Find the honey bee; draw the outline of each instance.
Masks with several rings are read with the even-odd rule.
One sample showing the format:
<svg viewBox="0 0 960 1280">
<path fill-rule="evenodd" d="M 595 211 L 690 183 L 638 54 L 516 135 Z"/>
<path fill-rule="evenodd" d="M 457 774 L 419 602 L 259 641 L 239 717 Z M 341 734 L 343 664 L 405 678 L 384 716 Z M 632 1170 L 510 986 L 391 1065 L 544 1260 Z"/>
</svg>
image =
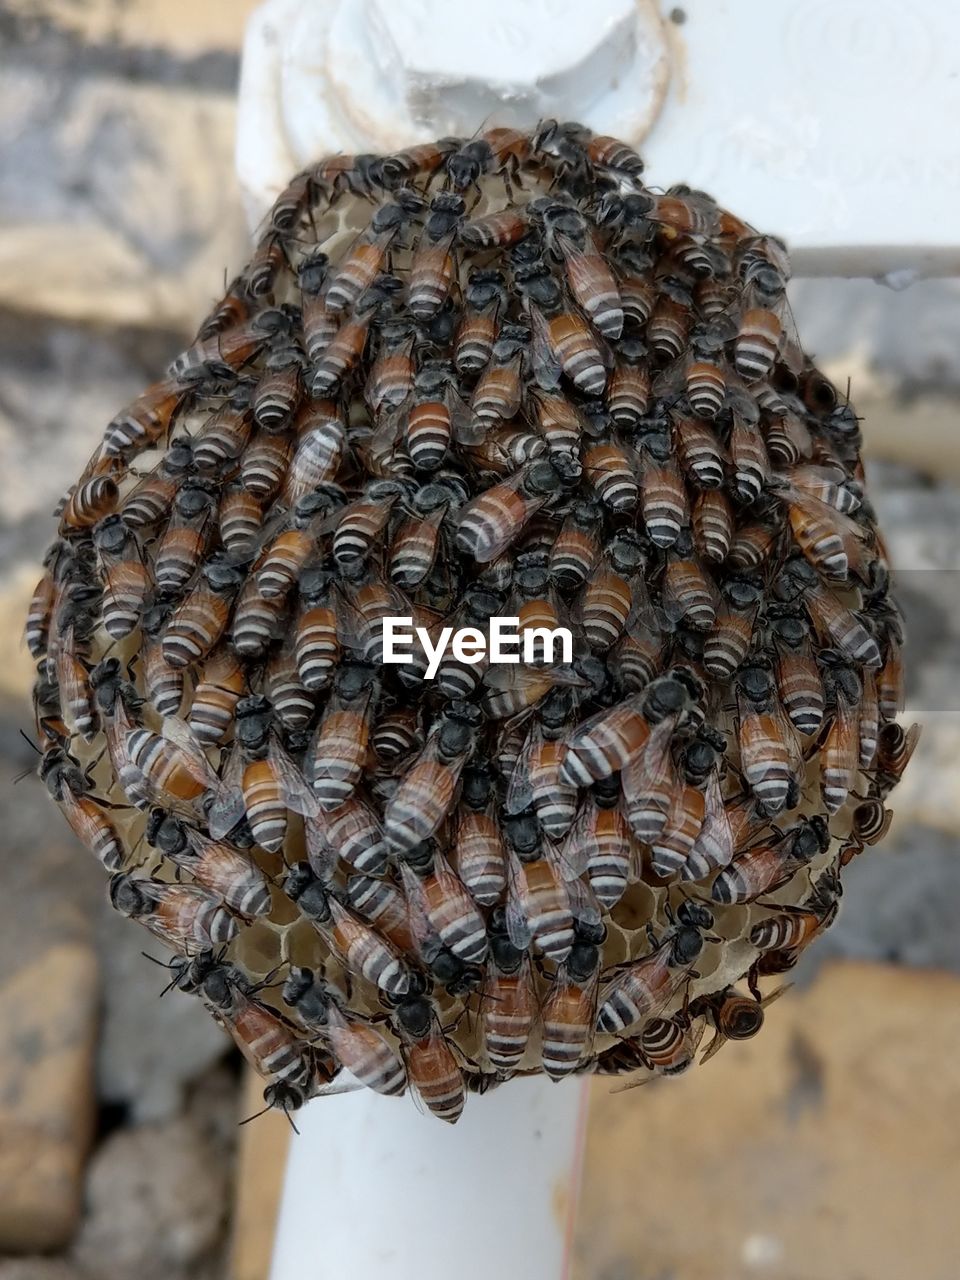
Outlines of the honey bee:
<svg viewBox="0 0 960 1280">
<path fill-rule="evenodd" d="M 94 529 L 93 542 L 97 552 L 104 588 L 102 607 L 103 626 L 112 639 L 122 639 L 137 627 L 151 581 L 136 536 L 117 514 L 105 517 Z"/>
<path fill-rule="evenodd" d="M 807 621 L 799 611 L 795 611 L 789 606 L 771 605 L 768 611 L 771 621 L 771 629 L 776 655 L 776 676 L 779 694 L 787 715 L 799 733 L 808 737 L 818 732 L 822 722 L 824 710 L 823 686 L 818 666 L 812 652 Z"/>
<path fill-rule="evenodd" d="M 288 809 L 308 817 L 317 814 L 317 802 L 300 771 L 279 741 L 274 726 L 274 708 L 264 696 L 248 696 L 238 702 L 235 713 L 235 742 L 222 782 L 216 786 L 216 793 L 208 815 L 209 830 L 213 839 L 223 839 L 245 815 L 257 843 L 271 853 L 282 848 L 286 832 Z"/>
<path fill-rule="evenodd" d="M 201 886 L 163 883 L 154 879 L 136 878 L 128 874 L 116 874 L 110 879 L 109 892 L 111 905 L 123 915 L 140 922 L 161 941 L 182 955 L 194 956 L 231 941 L 238 933 L 239 923 L 220 900 Z"/>
<path fill-rule="evenodd" d="M 785 295 L 789 266 L 783 244 L 772 237 L 761 236 L 745 242 L 737 249 L 739 272 L 744 285 L 744 303 L 734 347 L 734 365 L 738 374 L 748 383 L 768 378 L 775 362 L 783 349 L 795 343 L 795 332 Z"/>
<path fill-rule="evenodd" d="M 228 486 L 223 492 L 218 513 L 218 522 L 220 538 L 226 551 L 239 561 L 249 557 L 253 552 L 261 533 L 264 513 L 261 502 L 238 483 Z"/>
<path fill-rule="evenodd" d="M 243 276 L 237 276 L 228 286 L 224 295 L 207 317 L 198 330 L 195 340 L 201 340 L 243 323 L 248 319 L 250 312 L 250 300 L 246 292 L 246 285 Z"/>
<path fill-rule="evenodd" d="M 231 728 L 237 704 L 246 687 L 245 673 L 236 655 L 228 645 L 222 644 L 212 652 L 200 671 L 190 709 L 188 723 L 197 739 L 204 747 L 221 745 Z"/>
<path fill-rule="evenodd" d="M 675 239 L 684 236 L 713 237 L 719 229 L 721 215 L 715 201 L 705 193 L 680 184 L 670 187 L 666 194 L 654 196 L 649 217 L 663 226 L 667 238 Z"/>
<path fill-rule="evenodd" d="M 422 209 L 422 200 L 410 191 L 401 202 L 388 203 L 376 211 L 367 229 L 360 234 L 337 268 L 335 274 L 326 273 L 325 303 L 328 310 L 336 314 L 354 307 L 383 269 L 387 253 L 392 243 L 411 217 Z"/>
<path fill-rule="evenodd" d="M 141 620 L 144 643 L 141 652 L 145 691 L 149 701 L 161 716 L 178 716 L 181 709 L 184 691 L 184 669 L 170 666 L 162 655 L 162 638 L 174 602 L 161 599 L 145 611 Z"/>
<path fill-rule="evenodd" d="M 697 494 L 691 515 L 693 543 L 699 555 L 705 560 L 717 564 L 722 563 L 730 553 L 734 535 L 734 515 L 730 501 L 720 489 L 702 491 Z"/>
<path fill-rule="evenodd" d="M 411 262 L 407 306 L 417 321 L 425 321 L 435 316 L 447 297 L 455 274 L 453 244 L 465 212 L 465 203 L 459 195 L 441 192 L 433 197 L 429 213 Z"/>
<path fill-rule="evenodd" d="M 522 400 L 521 370 L 529 332 L 523 325 L 503 324 L 492 347 L 489 360 L 474 390 L 470 404 L 472 415 L 487 429 L 514 418 L 518 411 Z"/>
<path fill-rule="evenodd" d="M 619 779 L 614 777 L 594 783 L 581 805 L 564 847 L 564 857 L 567 863 L 576 869 L 583 868 L 595 897 L 604 910 L 612 910 L 627 888 L 634 866 L 634 847 L 632 835 L 621 806 Z"/>
<path fill-rule="evenodd" d="M 814 570 L 830 581 L 845 582 L 851 570 L 862 573 L 864 569 L 864 550 L 862 544 L 866 536 L 866 532 L 846 514 L 796 484 L 777 479 L 772 491 L 782 495 L 786 501 L 789 521 L 795 542 Z"/>
<path fill-rule="evenodd" d="M 323 490 L 309 493 L 299 500 L 289 517 L 283 520 L 266 543 L 255 567 L 256 582 L 260 595 L 267 600 L 277 597 L 286 597 L 317 549 L 318 539 L 331 512 L 342 500 L 342 494 L 334 485 Z"/>
<path fill-rule="evenodd" d="M 351 663 L 339 666 L 334 677 L 330 699 L 310 750 L 310 781 L 320 809 L 327 813 L 337 808 L 351 796 L 362 775 L 368 752 L 371 721 L 377 694 L 374 684 L 374 669 L 370 666 Z"/>
<path fill-rule="evenodd" d="M 437 171 L 451 154 L 460 148 L 461 140 L 457 138 L 446 137 L 434 142 L 415 145 L 383 158 L 381 164 L 383 185 L 390 190 L 394 189 L 398 184 L 409 181 L 416 177 L 428 177 Z"/>
<path fill-rule="evenodd" d="M 750 942 L 762 952 L 772 951 L 795 952 L 802 950 L 814 937 L 828 927 L 838 911 L 842 888 L 838 872 L 828 867 L 815 883 L 809 896 L 801 906 L 783 906 L 774 914 L 754 925 L 750 934 Z"/>
<path fill-rule="evenodd" d="M 459 778 L 463 768 L 476 748 L 482 719 L 479 708 L 465 702 L 452 702 L 443 710 L 421 753 L 401 778 L 384 811 L 384 825 L 389 848 L 396 854 L 402 854 L 434 835 L 453 807 Z"/>
<path fill-rule="evenodd" d="M 381 274 L 361 296 L 353 310 L 342 322 L 315 362 L 310 362 L 309 389 L 312 396 L 319 399 L 333 395 L 351 374 L 363 355 L 367 342 L 371 325 L 377 317 L 386 318 L 390 315 L 393 297 L 402 286 L 397 277 Z"/>
<path fill-rule="evenodd" d="M 852 814 L 850 833 L 841 845 L 838 855 L 838 860 L 841 867 L 845 866 L 866 847 L 873 845 L 885 837 L 889 830 L 893 816 L 892 811 L 886 808 L 879 798 L 871 797 L 857 805 Z"/>
<path fill-rule="evenodd" d="M 724 582 L 721 589 L 722 603 L 713 629 L 704 644 L 704 665 L 710 674 L 720 679 L 729 680 L 746 659 L 752 644 L 755 624 L 764 593 L 762 583 L 745 577 L 731 577 Z"/>
<path fill-rule="evenodd" d="M 654 428 L 644 433 L 637 442 L 641 447 L 641 510 L 647 535 L 656 546 L 667 548 L 675 544 L 683 528 L 689 524 L 688 502 L 669 432 L 662 429 L 662 423 L 657 419 L 653 419 Z"/>
<path fill-rule="evenodd" d="M 506 883 L 506 853 L 499 827 L 491 810 L 494 793 L 492 772 L 486 766 L 475 764 L 466 766 L 462 774 L 462 785 L 455 841 L 451 854 L 453 866 L 459 879 L 478 905 L 485 907 L 493 906 L 500 898 Z"/>
<path fill-rule="evenodd" d="M 363 1085 L 387 1096 L 394 1096 L 404 1093 L 406 1086 L 406 1074 L 402 1061 L 383 1036 L 365 1019 L 340 1007 L 329 989 L 311 969 L 292 966 L 282 992 L 285 1003 L 294 1008 L 304 1025 L 327 1043 L 338 1061 Z"/>
<path fill-rule="evenodd" d="M 637 429 L 650 408 L 651 392 L 651 381 L 648 363 L 648 351 L 646 345 L 638 338 L 631 336 L 622 339 L 616 346 L 616 362 L 608 383 L 605 404 L 615 424 L 624 431 Z"/>
<path fill-rule="evenodd" d="M 396 410 L 405 402 L 414 387 L 415 373 L 413 356 L 416 333 L 414 326 L 406 318 L 384 322 L 379 328 L 380 346 L 366 382 L 363 397 L 375 418 L 385 410 Z"/>
<path fill-rule="evenodd" d="M 916 748 L 921 732 L 921 726 L 914 724 L 907 731 L 895 723 L 887 723 L 881 727 L 878 740 L 876 786 L 881 797 L 885 797 L 899 782 Z"/>
<path fill-rule="evenodd" d="M 480 177 L 492 173 L 502 174 L 510 194 L 509 179 L 529 157 L 531 149 L 531 141 L 526 133 L 508 127 L 495 127 L 485 131 L 480 137 L 468 141 L 447 158 L 446 170 L 452 185 L 456 191 L 462 191 L 471 185 L 477 183 Z"/>
<path fill-rule="evenodd" d="M 477 445 L 482 442 L 483 434 L 456 390 L 451 366 L 446 361 L 432 360 L 423 365 L 414 382 L 415 399 L 406 416 L 405 443 L 411 460 L 418 471 L 434 472 L 442 465 L 453 441 L 468 445 Z"/>
<path fill-rule="evenodd" d="M 640 486 L 631 465 L 631 459 L 623 445 L 611 434 L 605 431 L 596 440 L 583 450 L 582 459 L 583 467 L 600 502 L 614 513 L 632 511 L 638 504 L 640 497 Z"/>
<path fill-rule="evenodd" d="M 35 659 L 42 659 L 47 651 L 48 640 L 57 592 L 56 574 L 61 561 L 69 557 L 69 549 L 64 542 L 58 541 L 49 549 L 44 558 L 44 572 L 34 590 L 29 606 L 23 637 L 31 657 Z"/>
<path fill-rule="evenodd" d="M 263 234 L 255 248 L 254 254 L 244 273 L 244 283 L 246 291 L 251 298 L 259 299 L 272 294 L 278 277 L 288 264 L 281 235 L 272 227 Z"/>
<path fill-rule="evenodd" d="M 762 999 L 758 995 L 744 996 L 731 987 L 713 996 L 699 998 L 692 1007 L 705 1012 L 714 1025 L 716 1034 L 704 1053 L 700 1063 L 708 1061 L 727 1040 L 741 1041 L 754 1037 L 762 1028 L 765 1016 L 764 1009 L 784 992 L 785 988 L 779 988 Z"/>
<path fill-rule="evenodd" d="M 616 340 L 621 336 L 624 324 L 624 314 L 616 280 L 603 255 L 599 252 L 582 215 L 565 205 L 547 207 L 543 214 L 548 230 L 553 230 L 552 241 L 558 247 L 563 260 L 568 285 L 571 293 L 594 327 L 605 339 Z M 554 216 L 554 209 L 559 211 L 560 217 Z"/>
<path fill-rule="evenodd" d="M 251 405 L 253 418 L 257 425 L 267 431 L 281 430 L 292 421 L 303 394 L 303 373 L 305 362 L 304 353 L 296 343 L 284 336 L 282 341 L 273 346 L 267 354 L 262 374 L 253 392 Z"/>
<path fill-rule="evenodd" d="M 763 435 L 759 428 L 759 411 L 750 395 L 731 385 L 727 390 L 726 404 L 722 415 L 730 417 L 729 449 L 733 473 L 732 484 L 736 496 L 745 504 L 756 503 L 771 481 L 772 473 Z"/>
<path fill-rule="evenodd" d="M 646 336 L 652 355 L 665 365 L 680 359 L 688 344 L 693 322 L 693 298 L 687 285 L 680 278 L 662 275 L 657 282 L 658 296 L 647 322 Z"/>
<path fill-rule="evenodd" d="M 202 980 L 200 995 L 217 1020 L 229 1031 L 243 1057 L 266 1082 L 263 1096 L 266 1104 L 288 1112 L 298 1109 L 317 1089 L 318 1064 L 314 1049 L 304 1041 L 286 1019 L 252 995 L 248 981 L 236 966 L 222 961 L 210 965 Z"/>
<path fill-rule="evenodd" d="M 823 819 L 816 815 L 811 819 L 803 818 L 774 840 L 763 840 L 736 856 L 732 862 L 719 873 L 710 890 L 714 901 L 725 904 L 755 901 L 759 897 L 782 886 L 819 854 L 826 852 L 830 844 L 829 828 Z"/>
<path fill-rule="evenodd" d="M 533 460 L 510 478 L 487 489 L 463 508 L 459 517 L 456 541 L 460 550 L 470 555 L 480 564 L 490 564 L 515 541 L 535 514 L 578 481 L 581 473 L 580 464 L 573 459 L 554 458 Z"/>
<path fill-rule="evenodd" d="M 567 957 L 559 966 L 541 1008 L 542 1034 L 541 1054 L 544 1071 L 555 1081 L 575 1071 L 592 1046 L 595 1022 L 600 971 L 600 947 L 606 935 L 606 928 L 602 923 L 590 928 L 578 923 L 577 937 Z"/>
<path fill-rule="evenodd" d="M 659 1012 L 694 973 L 693 966 L 703 950 L 704 931 L 713 925 L 712 912 L 685 899 L 676 911 L 676 924 L 659 943 L 651 937 L 652 949 L 647 956 L 619 965 L 611 979 L 601 987 L 596 1025 L 597 1030 L 609 1034 L 620 1035 L 644 1023 Z"/>
<path fill-rule="evenodd" d="M 116 458 L 108 456 L 98 462 L 90 474 L 83 477 L 69 492 L 64 502 L 60 516 L 59 533 L 61 537 L 91 528 L 105 519 L 115 508 L 119 499 L 119 489 L 116 478 L 117 468 Z"/>
<path fill-rule="evenodd" d="M 53 669 L 55 680 L 60 692 L 61 703 L 67 720 L 86 742 L 93 742 L 99 723 L 93 700 L 86 661 L 81 654 L 81 649 L 85 649 L 89 633 L 89 624 L 84 614 L 78 614 L 59 636 Z"/>
<path fill-rule="evenodd" d="M 331 951 L 349 971 L 360 975 L 388 995 L 402 997 L 410 990 L 412 978 L 410 970 L 392 945 L 367 923 L 340 902 L 336 894 L 323 884 L 306 863 L 298 863 L 288 871 L 284 887 L 286 893 L 317 930 Z"/>
<path fill-rule="evenodd" d="M 561 963 L 567 958 L 575 940 L 572 891 L 556 851 L 542 836 L 535 814 L 528 812 L 506 817 L 502 820 L 508 847 L 508 889 L 506 907 L 506 923 L 509 939 L 518 950 L 525 951 L 531 946 L 545 958 Z"/>
<path fill-rule="evenodd" d="M 247 659 L 257 659 L 263 657 L 272 642 L 280 635 L 286 611 L 286 601 L 282 595 L 268 599 L 261 594 L 255 576 L 251 575 L 246 578 L 236 602 L 230 638 L 236 653 Z"/>
<path fill-rule="evenodd" d="M 240 472 L 240 483 L 245 490 L 261 503 L 265 505 L 273 499 L 284 482 L 293 452 L 293 442 L 287 434 L 276 434 L 260 431 L 253 438 L 242 457 Z"/>
<path fill-rule="evenodd" d="M 310 691 L 316 691 L 327 683 L 339 660 L 340 648 L 332 591 L 333 575 L 318 565 L 303 570 L 299 579 L 300 608 L 297 619 L 295 635 L 295 650 L 298 674 L 303 687 Z"/>
<path fill-rule="evenodd" d="M 491 914 L 489 929 L 490 957 L 487 963 L 481 1010 L 483 1044 L 488 1061 L 497 1072 L 507 1073 L 516 1069 L 524 1056 L 538 1009 L 530 961 L 527 952 L 514 946 L 506 931 L 504 909 L 498 906 Z"/>
<path fill-rule="evenodd" d="M 212 840 L 190 826 L 167 814 L 161 809 L 154 809 L 149 816 L 145 836 L 147 842 L 182 869 L 188 871 L 197 883 L 220 899 L 237 916 L 249 920 L 265 915 L 271 908 L 270 891 L 264 874 L 249 855 L 223 840 Z"/>
<path fill-rule="evenodd" d="M 835 814 L 843 807 L 855 782 L 859 765 L 861 704 L 863 692 L 863 683 L 859 675 L 850 667 L 831 663 L 825 670 L 828 713 L 832 709 L 833 715 L 820 750 L 821 795 L 828 814 Z M 832 653 L 826 650 L 821 656 L 821 663 Z"/>
<path fill-rule="evenodd" d="M 607 365 L 611 359 L 609 351 L 594 334 L 587 321 L 578 310 L 566 305 L 561 288 L 542 264 L 515 270 L 514 279 L 526 298 L 533 337 L 532 356 L 538 382 L 545 387 L 555 386 L 561 373 L 582 393 L 591 397 L 603 397 L 607 382 Z"/>
<path fill-rule="evenodd" d="M 676 778 L 676 785 L 666 806 L 666 816 L 658 833 L 651 835 L 651 867 L 657 875 L 665 878 L 681 873 L 685 879 L 700 880 L 714 866 L 729 861 L 733 851 L 732 840 L 717 777 L 718 762 L 722 760 L 726 747 L 724 735 L 704 725 L 697 735 L 685 747 L 682 754 L 682 767 Z M 654 807 L 634 806 L 633 827 L 642 820 L 643 828 L 651 830 L 660 823 L 656 809 L 663 810 L 662 793 L 655 788 L 652 793 Z M 659 782 L 664 768 L 669 769 L 669 758 L 665 758 L 659 770 L 647 765 L 649 773 Z"/>
<path fill-rule="evenodd" d="M 795 729 L 783 713 L 768 658 L 756 657 L 740 669 L 735 678 L 737 697 L 737 728 L 743 774 L 761 809 L 770 817 L 797 806 L 803 774 L 803 763 Z"/>
<path fill-rule="evenodd" d="M 390 545 L 389 562 L 389 574 L 392 581 L 405 590 L 413 590 L 421 585 L 433 569 L 443 538 L 443 524 L 451 508 L 460 506 L 467 496 L 467 491 L 457 477 L 441 477 L 435 482 L 422 486 L 414 495 L 409 508 L 409 517 L 399 527 Z"/>
<path fill-rule="evenodd" d="M 337 515 L 332 542 L 332 555 L 340 572 L 361 566 L 367 561 L 378 539 L 387 526 L 395 505 L 403 495 L 403 487 L 397 481 L 377 480 L 369 484 L 364 495 L 341 509 Z"/>
<path fill-rule="evenodd" d="M 635 180 L 640 178 L 644 170 L 644 163 L 636 152 L 618 139 L 604 135 L 594 135 L 587 144 L 587 154 L 591 162 L 595 165 L 613 170 L 619 175 Z"/>
<path fill-rule="evenodd" d="M 103 805 L 91 795 L 91 784 L 88 776 L 65 750 L 58 746 L 52 746 L 42 757 L 39 776 L 60 808 L 70 828 L 81 843 L 94 854 L 108 871 L 117 872 L 123 863 L 125 855 L 123 846 L 113 824 L 105 814 Z"/>
<path fill-rule="evenodd" d="M 183 401 L 185 390 L 176 377 L 169 377 L 151 385 L 135 400 L 111 420 L 104 434 L 101 454 L 106 458 L 126 459 L 157 443 L 168 430 L 174 415 Z"/>
<path fill-rule="evenodd" d="M 667 619 L 674 624 L 680 623 L 696 631 L 718 634 L 720 627 L 717 616 L 718 596 L 711 577 L 697 559 L 689 530 L 683 530 L 667 556 L 665 569 L 661 583 L 661 604 Z M 732 630 L 730 613 L 728 612 L 724 627 L 724 638 L 729 642 Z M 715 659 L 718 655 L 717 641 L 711 643 L 711 654 Z"/>
<path fill-rule="evenodd" d="M 174 500 L 171 519 L 155 553 L 154 574 L 158 589 L 166 594 L 175 595 L 182 592 L 194 576 L 208 547 L 213 530 L 213 516 L 216 500 L 216 491 L 205 482 L 194 481 L 181 489 Z"/>
<path fill-rule="evenodd" d="M 401 953 L 414 953 L 415 943 L 410 929 L 407 903 L 403 892 L 389 880 L 356 874 L 348 877 L 346 883 L 346 894 L 348 902 L 363 919 L 376 927 L 377 932 L 381 934 Z"/>
<path fill-rule="evenodd" d="M 647 1070 L 655 1076 L 671 1077 L 683 1074 L 693 1063 L 705 1030 L 703 1019 L 692 1018 L 686 1007 L 669 1018 L 656 1017 L 649 1020 L 635 1041 L 638 1057 Z M 625 1089 L 644 1082 L 639 1081 L 621 1086 Z"/>
<path fill-rule="evenodd" d="M 170 417 L 184 391 L 203 381 L 230 382 L 240 370 L 266 347 L 270 340 L 291 327 L 292 315 L 282 307 L 262 310 L 243 323 L 194 343 L 171 363 L 168 383 L 157 385 L 153 398 L 159 400 L 161 426 L 156 430 L 157 412 L 152 405 L 147 408 L 148 421 L 145 426 L 142 416 L 137 422 L 130 421 L 129 414 L 118 430 L 107 429 L 109 440 L 104 444 L 109 452 L 126 453 L 132 443 L 138 449 L 155 442 L 170 420 L 163 421 L 167 399 L 174 395 L 178 398 L 170 405 Z"/>
<path fill-rule="evenodd" d="M 465 1090 L 462 1072 L 440 1026 L 432 1003 L 423 995 L 411 995 L 397 1004 L 394 1017 L 401 1040 L 408 1081 L 432 1114 L 451 1124 L 458 1120 L 465 1104 Z"/>
<path fill-rule="evenodd" d="M 227 626 L 231 604 L 243 580 L 243 571 L 220 556 L 213 556 L 203 565 L 199 579 L 191 591 L 170 615 L 161 644 L 163 660 L 172 668 L 187 668 L 205 659 L 219 642 Z"/>
<path fill-rule="evenodd" d="M 455 337 L 453 360 L 457 372 L 462 375 L 473 376 L 479 374 L 490 362 L 499 330 L 499 318 L 506 305 L 506 282 L 503 273 L 496 270 L 472 269 L 464 293 L 464 305 L 463 314 Z M 465 234 L 470 224 L 465 224 L 460 231 L 461 240 L 466 244 Z"/>
<path fill-rule="evenodd" d="M 339 857 L 357 872 L 374 876 L 386 874 L 388 864 L 388 850 L 382 826 L 377 814 L 363 798 L 354 793 L 341 805 L 330 811 L 321 810 L 305 818 L 304 826 L 306 849 L 311 867 L 323 879 L 327 878 Z"/>
</svg>

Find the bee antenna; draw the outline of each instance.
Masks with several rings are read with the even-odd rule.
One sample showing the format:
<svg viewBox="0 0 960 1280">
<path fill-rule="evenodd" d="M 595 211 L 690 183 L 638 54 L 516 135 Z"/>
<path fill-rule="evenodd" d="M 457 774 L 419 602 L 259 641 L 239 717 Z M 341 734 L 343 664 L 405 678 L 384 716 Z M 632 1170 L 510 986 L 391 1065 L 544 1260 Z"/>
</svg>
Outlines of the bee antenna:
<svg viewBox="0 0 960 1280">
<path fill-rule="evenodd" d="M 37 754 L 42 756 L 43 753 L 38 745 L 27 735 L 25 731 L 21 728 L 18 732 L 23 739 Z"/>
</svg>

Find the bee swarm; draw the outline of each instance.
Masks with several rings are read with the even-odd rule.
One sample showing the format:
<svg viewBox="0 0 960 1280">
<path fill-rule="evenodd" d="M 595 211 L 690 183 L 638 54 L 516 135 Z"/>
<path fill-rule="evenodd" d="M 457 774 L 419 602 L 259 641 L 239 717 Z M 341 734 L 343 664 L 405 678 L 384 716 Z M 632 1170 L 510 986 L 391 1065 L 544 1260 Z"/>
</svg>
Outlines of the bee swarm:
<svg viewBox="0 0 960 1280">
<path fill-rule="evenodd" d="M 480 1092 L 521 1072 L 674 1074 L 729 1039 L 754 1035 L 763 1021 L 762 979 L 785 972 L 837 912 L 843 865 L 887 830 L 886 796 L 906 766 L 919 730 L 902 730 L 901 628 L 873 510 L 864 492 L 857 415 L 801 350 L 784 296 L 789 270 L 784 247 L 689 188 L 647 190 L 639 156 L 618 141 L 547 121 L 532 135 L 501 128 L 384 157 L 334 157 L 297 176 L 275 204 L 250 263 L 163 378 L 117 416 L 60 511 L 60 529 L 28 617 L 42 777 L 74 831 L 111 872 L 110 900 L 172 949 L 171 983 L 203 1000 L 265 1079 L 267 1103 L 293 1110 L 347 1069 L 364 1084 L 389 1094 L 412 1088 L 433 1114 L 456 1121 L 467 1089 Z M 421 647 L 405 665 L 383 665 L 383 618 L 408 617 L 431 634 L 513 616 L 521 629 L 569 627 L 573 662 L 465 663 L 446 653 L 433 680 Z"/>
</svg>

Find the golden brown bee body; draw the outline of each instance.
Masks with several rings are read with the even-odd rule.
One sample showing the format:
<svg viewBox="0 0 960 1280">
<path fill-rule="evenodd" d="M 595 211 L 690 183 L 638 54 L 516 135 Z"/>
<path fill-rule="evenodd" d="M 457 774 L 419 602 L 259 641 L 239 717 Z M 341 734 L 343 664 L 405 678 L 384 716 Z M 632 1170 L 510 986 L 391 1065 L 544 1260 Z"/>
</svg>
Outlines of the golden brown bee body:
<svg viewBox="0 0 960 1280">
<path fill-rule="evenodd" d="M 155 810 L 148 819 L 146 839 L 168 859 L 181 869 L 188 871 L 196 883 L 218 897 L 237 916 L 249 920 L 264 916 L 271 908 L 270 891 L 264 874 L 249 855 L 224 841 L 213 841 L 190 826 L 164 814 L 163 810 Z"/>
<path fill-rule="evenodd" d="M 561 963 L 541 1007 L 542 1037 L 541 1057 L 544 1071 L 553 1079 L 558 1080 L 575 1071 L 589 1051 L 593 1040 L 600 966 L 599 948 L 595 944 L 578 941 L 565 961 Z"/>
<path fill-rule="evenodd" d="M 398 1005 L 395 1017 L 403 1045 L 403 1053 L 409 1082 L 431 1113 L 448 1123 L 455 1123 L 462 1113 L 465 1102 L 465 1088 L 462 1073 L 444 1034 L 438 1025 L 432 1005 L 424 997 L 412 997 Z"/>
<path fill-rule="evenodd" d="M 53 799 L 57 802 L 76 838 L 111 872 L 119 870 L 125 858 L 125 851 L 115 828 L 103 809 L 89 793 L 91 784 L 81 770 L 60 747 L 54 746 L 46 752 L 41 761 L 40 775 Z"/>
<path fill-rule="evenodd" d="M 110 881 L 110 899 L 115 908 L 123 914 L 140 922 L 161 941 L 182 955 L 194 956 L 231 941 L 238 931 L 239 923 L 218 898 L 199 886 L 163 883 L 150 879 L 137 879 L 131 876 L 118 874 Z"/>
<path fill-rule="evenodd" d="M 227 563 L 213 560 L 207 562 L 195 587 L 171 613 L 162 641 L 162 657 L 168 665 L 175 668 L 187 668 L 205 659 L 219 642 L 225 631 L 229 617 L 231 603 L 241 579 L 240 573 Z"/>
<path fill-rule="evenodd" d="M 200 671 L 190 708 L 188 724 L 203 747 L 221 745 L 231 729 L 237 704 L 246 687 L 245 675 L 237 656 L 228 645 L 222 645 L 209 656 Z"/>
<path fill-rule="evenodd" d="M 800 869 L 829 846 L 829 830 L 821 818 L 815 817 L 810 820 L 804 819 L 775 841 L 762 841 L 736 856 L 732 862 L 720 872 L 713 883 L 711 891 L 714 900 L 721 903 L 749 902 L 782 886 Z"/>
<path fill-rule="evenodd" d="M 608 1034 L 620 1034 L 635 1028 L 660 1011 L 684 984 L 703 947 L 702 926 L 712 924 L 712 913 L 701 907 L 691 914 L 681 917 L 678 926 L 645 957 L 625 963 L 600 990 L 597 1029 Z"/>
<path fill-rule="evenodd" d="M 529 958 L 524 952 L 514 947 L 503 932 L 494 932 L 491 937 L 491 959 L 488 965 L 482 1005 L 482 1029 L 484 1048 L 491 1066 L 498 1072 L 508 1072 L 516 1069 L 525 1053 L 537 1013 L 537 1004 Z"/>
</svg>

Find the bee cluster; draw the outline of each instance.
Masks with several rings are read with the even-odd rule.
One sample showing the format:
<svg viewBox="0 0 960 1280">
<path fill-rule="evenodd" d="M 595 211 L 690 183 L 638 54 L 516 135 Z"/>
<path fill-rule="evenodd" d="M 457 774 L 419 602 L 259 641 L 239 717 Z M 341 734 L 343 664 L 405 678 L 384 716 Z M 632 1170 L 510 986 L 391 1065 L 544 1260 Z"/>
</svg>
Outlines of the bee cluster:
<svg viewBox="0 0 960 1280">
<path fill-rule="evenodd" d="M 43 778 L 76 834 L 110 872 L 110 900 L 172 949 L 171 984 L 200 997 L 266 1080 L 266 1102 L 292 1111 L 347 1069 L 362 1084 L 391 1095 L 411 1087 L 432 1113 L 454 1122 L 466 1097 L 520 1073 L 675 1073 L 692 1063 L 706 1030 L 712 1047 L 756 1033 L 763 1019 L 762 977 L 785 972 L 837 913 L 843 865 L 887 830 L 886 798 L 907 763 L 919 731 L 902 729 L 901 628 L 880 536 L 864 490 L 855 411 L 803 353 L 789 320 L 786 250 L 695 190 L 645 188 L 641 159 L 622 142 L 549 121 L 530 134 L 502 128 L 384 156 L 336 156 L 298 175 L 274 205 L 253 257 L 165 376 L 112 420 L 83 475 L 67 496 L 26 629 L 39 672 L 34 696 Z M 403 666 L 383 665 L 383 619 L 407 616 L 433 636 L 446 626 L 483 630 L 494 616 L 518 617 L 520 632 L 568 626 L 576 639 L 573 662 L 494 665 L 445 657 L 432 680 L 420 650 Z"/>
</svg>

